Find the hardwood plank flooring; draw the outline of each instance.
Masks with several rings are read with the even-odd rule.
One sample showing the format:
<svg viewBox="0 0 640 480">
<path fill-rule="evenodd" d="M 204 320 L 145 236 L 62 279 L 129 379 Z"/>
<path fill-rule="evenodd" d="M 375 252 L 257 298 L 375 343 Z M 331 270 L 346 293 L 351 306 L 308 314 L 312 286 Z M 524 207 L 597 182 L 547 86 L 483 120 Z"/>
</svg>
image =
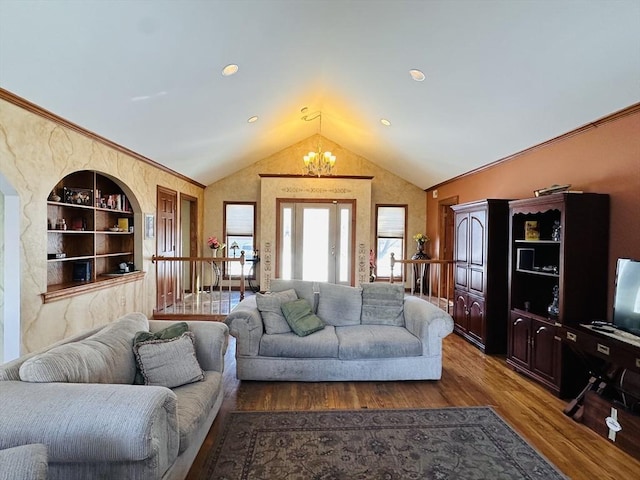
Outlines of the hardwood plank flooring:
<svg viewBox="0 0 640 480">
<path fill-rule="evenodd" d="M 508 368 L 502 356 L 487 356 L 453 333 L 445 338 L 443 344 L 443 378 L 438 381 L 378 382 L 328 382 L 312 383 L 290 382 L 240 382 L 235 377 L 235 341 L 232 337 L 226 356 L 224 380 L 225 398 L 221 409 L 189 473 L 188 480 L 200 480 L 204 478 L 203 466 L 207 453 L 213 446 L 229 411 L 301 410 L 411 408 L 429 408 L 453 406 L 491 406 L 518 432 L 566 475 L 575 480 L 625 480 L 640 479 L 640 462 L 581 424 L 574 421 L 562 413 L 565 403 L 540 386 Z"/>
</svg>

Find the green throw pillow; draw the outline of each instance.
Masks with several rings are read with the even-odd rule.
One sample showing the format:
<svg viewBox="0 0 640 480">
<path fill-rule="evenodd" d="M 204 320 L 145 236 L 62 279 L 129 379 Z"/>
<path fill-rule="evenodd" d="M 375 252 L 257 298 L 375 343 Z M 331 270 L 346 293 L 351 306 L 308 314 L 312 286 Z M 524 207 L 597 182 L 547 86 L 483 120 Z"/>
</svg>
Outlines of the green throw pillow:
<svg viewBox="0 0 640 480">
<path fill-rule="evenodd" d="M 136 333 L 134 337 L 133 344 L 134 347 L 140 343 L 152 340 L 165 340 L 180 337 L 181 335 L 189 330 L 187 322 L 178 322 L 156 332 L 142 331 Z M 134 381 L 134 385 L 145 385 L 145 380 L 141 372 L 139 362 L 136 360 L 136 373 Z"/>
<path fill-rule="evenodd" d="M 306 299 L 299 299 L 283 304 L 281 307 L 284 317 L 291 328 L 298 336 L 305 336 L 323 329 L 325 325 L 319 317 L 312 313 L 311 307 L 309 303 Z"/>
</svg>

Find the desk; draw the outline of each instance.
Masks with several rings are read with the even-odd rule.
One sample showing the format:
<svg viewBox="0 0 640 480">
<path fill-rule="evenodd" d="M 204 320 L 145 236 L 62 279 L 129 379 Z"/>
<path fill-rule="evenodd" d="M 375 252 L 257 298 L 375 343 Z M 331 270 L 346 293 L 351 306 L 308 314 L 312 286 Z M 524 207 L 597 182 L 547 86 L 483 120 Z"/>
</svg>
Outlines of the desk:
<svg viewBox="0 0 640 480">
<path fill-rule="evenodd" d="M 588 326 L 579 325 L 574 327 L 560 326 L 560 336 L 563 342 L 569 346 L 590 364 L 594 363 L 589 357 L 596 358 L 608 364 L 627 369 L 640 373 L 640 337 L 635 337 L 639 340 L 634 340 L 633 337 L 629 338 L 623 332 L 619 334 L 610 334 L 593 330 Z"/>
</svg>

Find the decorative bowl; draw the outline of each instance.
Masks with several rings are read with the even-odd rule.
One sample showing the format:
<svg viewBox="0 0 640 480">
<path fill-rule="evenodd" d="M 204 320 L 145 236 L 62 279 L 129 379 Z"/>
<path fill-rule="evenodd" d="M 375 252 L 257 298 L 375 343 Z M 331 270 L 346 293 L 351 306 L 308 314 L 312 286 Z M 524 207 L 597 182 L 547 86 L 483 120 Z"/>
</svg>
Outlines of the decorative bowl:
<svg viewBox="0 0 640 480">
<path fill-rule="evenodd" d="M 110 230 L 108 231 L 114 232 L 118 232 L 121 230 L 117 227 L 112 227 L 108 229 Z"/>
</svg>

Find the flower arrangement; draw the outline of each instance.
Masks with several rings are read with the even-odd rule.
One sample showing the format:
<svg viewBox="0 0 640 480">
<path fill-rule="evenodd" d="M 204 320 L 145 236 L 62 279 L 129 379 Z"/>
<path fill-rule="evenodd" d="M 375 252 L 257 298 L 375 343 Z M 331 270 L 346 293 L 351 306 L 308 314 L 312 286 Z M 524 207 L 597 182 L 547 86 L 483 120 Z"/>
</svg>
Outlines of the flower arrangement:
<svg viewBox="0 0 640 480">
<path fill-rule="evenodd" d="M 424 234 L 420 233 L 417 234 L 413 236 L 413 238 L 416 242 L 421 243 L 425 243 L 429 241 L 430 240 L 428 236 Z"/>
<path fill-rule="evenodd" d="M 226 246 L 225 244 L 220 242 L 217 238 L 216 236 L 212 236 L 207 239 L 207 243 L 209 247 L 213 250 L 223 250 Z"/>
</svg>

